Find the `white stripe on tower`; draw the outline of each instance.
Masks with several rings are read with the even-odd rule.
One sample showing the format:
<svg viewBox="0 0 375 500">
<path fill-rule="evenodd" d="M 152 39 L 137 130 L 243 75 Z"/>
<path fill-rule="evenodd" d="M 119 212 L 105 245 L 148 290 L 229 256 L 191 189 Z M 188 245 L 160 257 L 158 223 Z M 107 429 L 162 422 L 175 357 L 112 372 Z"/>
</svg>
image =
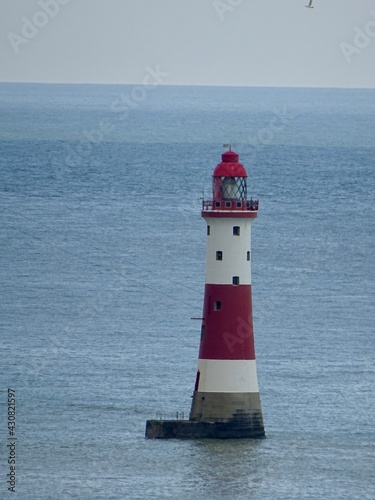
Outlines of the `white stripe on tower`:
<svg viewBox="0 0 375 500">
<path fill-rule="evenodd" d="M 223 284 L 232 285 L 232 280 L 233 276 L 239 276 L 239 280 L 240 284 L 251 284 L 251 267 L 250 263 L 251 239 L 251 223 L 253 219 L 233 218 L 216 218 L 204 217 L 208 226 L 210 227 L 210 234 L 207 239 L 206 264 L 206 283 L 215 284 Z M 221 252 L 221 260 L 217 260 L 217 252 Z M 239 228 L 237 231 L 233 228 Z"/>
<path fill-rule="evenodd" d="M 227 392 L 232 393 L 259 392 L 257 380 L 256 367 L 255 360 L 223 360 L 199 359 L 198 368 L 200 374 L 199 392 Z"/>
</svg>

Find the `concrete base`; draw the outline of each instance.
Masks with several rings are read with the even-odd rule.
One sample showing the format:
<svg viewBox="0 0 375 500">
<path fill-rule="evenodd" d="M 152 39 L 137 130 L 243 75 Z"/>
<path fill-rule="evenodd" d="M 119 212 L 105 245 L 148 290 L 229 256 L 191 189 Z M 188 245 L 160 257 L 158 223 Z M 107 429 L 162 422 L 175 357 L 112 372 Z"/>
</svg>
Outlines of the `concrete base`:
<svg viewBox="0 0 375 500">
<path fill-rule="evenodd" d="M 145 438 L 158 439 L 166 439 L 170 438 L 185 439 L 200 439 L 204 438 L 221 439 L 260 438 L 264 438 L 265 434 L 263 425 L 263 421 L 261 413 L 255 413 L 250 417 L 236 416 L 227 421 L 217 422 L 182 420 L 147 420 Z"/>
<path fill-rule="evenodd" d="M 208 392 L 202 392 L 194 391 L 193 396 L 192 405 L 189 420 L 200 421 L 218 422 L 241 418 L 251 422 L 254 415 L 258 419 L 262 420 L 261 404 L 259 392 L 253 393 L 230 393 Z"/>
</svg>

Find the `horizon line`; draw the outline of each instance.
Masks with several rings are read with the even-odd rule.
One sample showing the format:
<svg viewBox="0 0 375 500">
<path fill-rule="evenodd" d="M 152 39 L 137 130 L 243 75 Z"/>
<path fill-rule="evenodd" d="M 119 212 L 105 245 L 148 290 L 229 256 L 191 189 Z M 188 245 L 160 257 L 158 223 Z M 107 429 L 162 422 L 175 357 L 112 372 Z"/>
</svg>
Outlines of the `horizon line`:
<svg viewBox="0 0 375 500">
<path fill-rule="evenodd" d="M 344 90 L 375 90 L 375 87 L 350 87 L 342 86 L 344 87 L 330 86 L 311 86 L 313 87 L 294 85 L 293 86 L 287 85 L 232 85 L 210 84 L 166 84 L 160 83 L 157 87 L 185 87 L 208 88 L 261 88 L 270 89 L 274 88 L 283 89 L 321 89 Z M 0 85 L 7 84 L 38 85 L 86 85 L 109 86 L 135 86 L 142 85 L 142 83 L 135 83 L 133 82 L 129 83 L 107 82 L 54 82 L 32 81 L 0 81 Z"/>
</svg>

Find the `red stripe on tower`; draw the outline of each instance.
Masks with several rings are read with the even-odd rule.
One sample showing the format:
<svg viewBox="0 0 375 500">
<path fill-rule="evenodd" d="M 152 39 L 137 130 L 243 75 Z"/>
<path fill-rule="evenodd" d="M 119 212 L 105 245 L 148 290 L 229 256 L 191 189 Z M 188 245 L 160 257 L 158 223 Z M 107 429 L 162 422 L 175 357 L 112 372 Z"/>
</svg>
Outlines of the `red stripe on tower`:
<svg viewBox="0 0 375 500">
<path fill-rule="evenodd" d="M 222 285 L 206 284 L 205 289 L 204 311 L 203 315 L 202 330 L 199 359 L 218 359 L 255 360 L 251 300 L 251 285 L 245 285 L 236 286 L 230 285 Z"/>
</svg>

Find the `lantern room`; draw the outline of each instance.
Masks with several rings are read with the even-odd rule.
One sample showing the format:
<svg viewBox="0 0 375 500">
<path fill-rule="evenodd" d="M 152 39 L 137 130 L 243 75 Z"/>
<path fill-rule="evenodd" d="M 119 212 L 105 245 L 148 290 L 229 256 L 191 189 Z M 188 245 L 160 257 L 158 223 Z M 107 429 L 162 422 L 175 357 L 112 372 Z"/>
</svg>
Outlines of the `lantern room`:
<svg viewBox="0 0 375 500">
<path fill-rule="evenodd" d="M 243 165 L 239 161 L 239 155 L 230 150 L 222 154 L 222 161 L 216 167 L 213 173 L 213 200 L 203 200 L 203 211 L 212 210 L 241 210 L 254 211 L 258 210 L 258 200 L 247 200 L 247 173 Z"/>
<path fill-rule="evenodd" d="M 246 201 L 247 197 L 247 173 L 243 165 L 238 162 L 239 156 L 236 152 L 228 151 L 222 154 L 222 162 L 218 164 L 213 173 L 213 199 L 214 203 L 224 201 Z"/>
<path fill-rule="evenodd" d="M 203 212 L 211 211 L 234 211 L 243 210 L 249 212 L 255 212 L 251 215 L 247 215 L 247 217 L 256 217 L 256 213 L 259 205 L 258 200 L 247 199 L 247 173 L 244 166 L 238 160 L 238 154 L 230 150 L 221 155 L 221 162 L 216 167 L 212 176 L 212 200 L 203 200 L 202 207 Z"/>
</svg>

